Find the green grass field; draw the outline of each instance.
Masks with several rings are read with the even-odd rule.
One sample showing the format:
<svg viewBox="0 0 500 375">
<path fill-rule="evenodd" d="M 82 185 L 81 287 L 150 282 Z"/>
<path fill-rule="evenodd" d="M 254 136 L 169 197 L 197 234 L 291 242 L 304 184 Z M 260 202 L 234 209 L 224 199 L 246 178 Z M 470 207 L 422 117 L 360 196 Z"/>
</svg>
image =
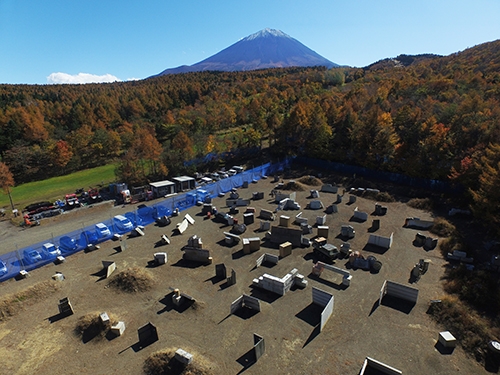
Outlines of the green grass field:
<svg viewBox="0 0 500 375">
<path fill-rule="evenodd" d="M 14 187 L 11 192 L 12 197 L 15 207 L 20 210 L 32 203 L 43 201 L 54 201 L 58 199 L 63 199 L 66 194 L 73 193 L 79 188 L 83 188 L 87 191 L 89 187 L 98 187 L 98 185 L 105 184 L 115 181 L 115 176 L 114 172 L 117 165 L 113 163 L 103 166 L 76 172 L 65 176 L 61 176 L 39 181 L 24 184 Z M 0 190 L 0 208 L 10 209 L 9 196 Z"/>
</svg>

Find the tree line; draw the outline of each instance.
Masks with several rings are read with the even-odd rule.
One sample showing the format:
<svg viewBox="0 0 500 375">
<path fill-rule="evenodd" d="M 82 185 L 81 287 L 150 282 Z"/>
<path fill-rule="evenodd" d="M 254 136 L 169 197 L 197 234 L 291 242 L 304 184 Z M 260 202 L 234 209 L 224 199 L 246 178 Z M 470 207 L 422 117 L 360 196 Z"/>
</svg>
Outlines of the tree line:
<svg viewBox="0 0 500 375">
<path fill-rule="evenodd" d="M 346 68 L 292 68 L 239 72 L 204 72 L 172 75 L 131 82 L 79 85 L 0 85 L 0 156 L 18 183 L 44 178 L 102 164 L 114 159 L 120 159 L 118 171 L 121 178 L 135 184 L 181 172 L 185 161 L 211 152 L 218 153 L 249 147 L 269 145 L 272 152 L 279 155 L 294 154 L 347 163 L 424 178 L 453 181 L 465 187 L 466 197 L 477 211 L 486 212 L 495 223 L 499 222 L 497 188 L 500 157 L 500 41 L 480 45 L 446 57 L 424 56 L 406 66 L 401 64 L 374 64 L 366 69 Z"/>
</svg>

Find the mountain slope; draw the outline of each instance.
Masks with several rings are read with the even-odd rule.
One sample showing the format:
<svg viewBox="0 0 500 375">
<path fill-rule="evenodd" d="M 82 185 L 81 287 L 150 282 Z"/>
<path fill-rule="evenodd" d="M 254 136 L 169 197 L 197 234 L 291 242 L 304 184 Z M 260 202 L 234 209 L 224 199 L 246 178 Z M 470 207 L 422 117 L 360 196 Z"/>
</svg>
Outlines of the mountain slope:
<svg viewBox="0 0 500 375">
<path fill-rule="evenodd" d="M 296 67 L 325 66 L 329 68 L 340 66 L 328 60 L 290 36 L 278 30 L 270 29 L 264 29 L 241 40 L 212 56 L 202 61 L 190 66 L 186 65 L 164 70 L 158 76 L 169 74 L 203 71 L 244 71 L 280 67 Z"/>
</svg>

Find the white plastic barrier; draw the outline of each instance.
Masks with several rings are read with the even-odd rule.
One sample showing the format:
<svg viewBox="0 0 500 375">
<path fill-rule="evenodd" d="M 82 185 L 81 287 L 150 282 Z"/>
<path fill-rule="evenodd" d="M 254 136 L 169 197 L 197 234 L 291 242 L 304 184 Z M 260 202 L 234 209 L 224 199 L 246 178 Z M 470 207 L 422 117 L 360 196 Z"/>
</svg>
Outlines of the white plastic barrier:
<svg viewBox="0 0 500 375">
<path fill-rule="evenodd" d="M 332 193 L 336 194 L 338 192 L 338 188 L 339 187 L 333 186 L 330 184 L 324 184 L 323 186 L 322 184 L 321 192 L 325 192 Z"/>
<path fill-rule="evenodd" d="M 366 221 L 368 218 L 368 213 L 364 212 L 358 210 L 358 208 L 357 206 L 354 210 L 354 214 L 353 215 L 355 219 L 362 221 Z"/>
<path fill-rule="evenodd" d="M 366 357 L 363 366 L 359 375 L 364 375 L 372 372 L 369 371 L 371 370 L 375 370 L 379 373 L 381 374 L 392 375 L 402 375 L 402 371 L 396 369 L 392 367 L 374 359 L 369 357 Z"/>
<path fill-rule="evenodd" d="M 418 218 L 414 218 L 412 217 L 410 218 L 406 218 L 405 223 L 405 227 L 408 227 L 422 229 L 428 229 L 432 227 L 434 223 L 433 221 L 422 220 Z"/>
<path fill-rule="evenodd" d="M 381 304 L 383 297 L 387 295 L 398 298 L 403 299 L 410 302 L 415 303 L 417 302 L 419 290 L 415 288 L 392 281 L 386 280 L 381 288 L 379 300 L 379 304 Z"/>
<path fill-rule="evenodd" d="M 381 235 L 370 234 L 368 241 L 368 245 L 369 244 L 389 249 L 392 245 L 393 239 L 393 232 L 389 237 L 379 236 Z"/>
<path fill-rule="evenodd" d="M 334 301 L 334 297 L 333 295 L 322 290 L 314 287 L 312 289 L 312 295 L 313 303 L 325 308 L 324 309 L 321 314 L 321 318 L 320 331 L 321 332 L 328 320 L 331 316 L 333 312 Z"/>
</svg>

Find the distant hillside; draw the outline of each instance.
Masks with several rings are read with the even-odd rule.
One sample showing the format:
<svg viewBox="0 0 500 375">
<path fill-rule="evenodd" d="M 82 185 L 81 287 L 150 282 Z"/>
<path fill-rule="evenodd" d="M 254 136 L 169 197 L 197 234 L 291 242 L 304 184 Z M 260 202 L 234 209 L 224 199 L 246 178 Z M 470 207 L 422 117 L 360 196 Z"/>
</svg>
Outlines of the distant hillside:
<svg viewBox="0 0 500 375">
<path fill-rule="evenodd" d="M 434 54 L 430 54 L 408 55 L 402 54 L 394 58 L 389 58 L 383 59 L 369 65 L 364 68 L 365 70 L 380 69 L 396 67 L 406 67 L 420 62 L 428 59 L 432 59 L 437 58 L 442 56 Z"/>
<path fill-rule="evenodd" d="M 324 66 L 328 68 L 340 66 L 328 60 L 290 36 L 279 30 L 269 29 L 264 29 L 243 39 L 214 55 L 200 62 L 190 66 L 185 65 L 175 68 L 167 69 L 157 75 L 162 75 L 203 71 L 246 71 L 271 68 Z"/>
</svg>

